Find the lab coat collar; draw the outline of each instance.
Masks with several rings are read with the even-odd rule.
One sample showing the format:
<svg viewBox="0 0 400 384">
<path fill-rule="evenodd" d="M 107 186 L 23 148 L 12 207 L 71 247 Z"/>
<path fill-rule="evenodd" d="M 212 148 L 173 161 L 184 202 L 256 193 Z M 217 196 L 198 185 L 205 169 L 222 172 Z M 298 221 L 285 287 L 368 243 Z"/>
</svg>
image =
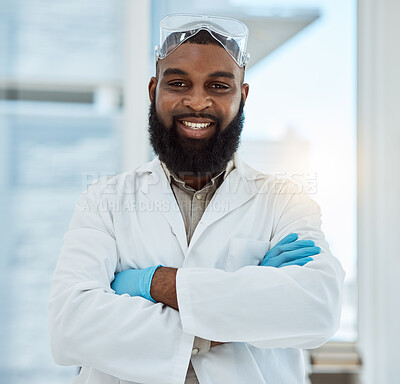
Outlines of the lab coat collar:
<svg viewBox="0 0 400 384">
<path fill-rule="evenodd" d="M 171 231 L 177 238 L 184 254 L 191 250 L 193 246 L 207 227 L 224 216 L 242 205 L 252 198 L 258 191 L 258 185 L 257 180 L 265 176 L 245 164 L 236 153 L 234 157 L 235 168 L 229 174 L 221 185 L 217 190 L 197 226 L 191 240 L 189 250 L 188 249 L 184 223 L 182 216 L 169 182 L 158 157 L 136 169 L 136 173 L 140 177 L 147 173 L 148 177 L 143 178 L 141 185 L 141 191 L 150 199 L 155 202 L 163 202 L 163 206 L 169 207 L 162 212 L 171 227 Z"/>
<path fill-rule="evenodd" d="M 265 174 L 259 172 L 254 169 L 242 161 L 242 160 L 238 154 L 239 153 L 235 153 L 234 156 L 234 160 L 235 166 L 239 173 L 240 174 L 248 180 L 253 180 L 265 178 Z"/>
<path fill-rule="evenodd" d="M 248 180 L 252 180 L 259 179 L 266 176 L 261 173 L 250 167 L 250 166 L 243 162 L 238 153 L 235 153 L 233 157 L 234 161 L 234 165 L 238 172 L 244 177 Z M 153 173 L 154 172 L 159 172 L 162 168 L 160 160 L 157 155 L 153 160 L 149 162 L 144 164 L 136 169 L 136 174 L 140 175 L 147 172 Z"/>
<path fill-rule="evenodd" d="M 258 191 L 261 184 L 257 181 L 265 176 L 253 169 L 242 161 L 236 153 L 234 159 L 235 165 L 235 169 L 232 170 L 219 188 L 218 188 L 198 224 L 193 235 L 189 246 L 188 253 L 190 252 L 194 245 L 199 239 L 207 227 L 208 227 L 228 214 L 241 206 L 251 199 Z"/>
<path fill-rule="evenodd" d="M 138 167 L 135 172 L 139 175 L 140 175 L 147 172 L 153 173 L 151 172 L 157 172 L 157 169 L 162 166 L 159 159 L 157 155 L 152 161 L 146 163 L 141 166 Z"/>
</svg>

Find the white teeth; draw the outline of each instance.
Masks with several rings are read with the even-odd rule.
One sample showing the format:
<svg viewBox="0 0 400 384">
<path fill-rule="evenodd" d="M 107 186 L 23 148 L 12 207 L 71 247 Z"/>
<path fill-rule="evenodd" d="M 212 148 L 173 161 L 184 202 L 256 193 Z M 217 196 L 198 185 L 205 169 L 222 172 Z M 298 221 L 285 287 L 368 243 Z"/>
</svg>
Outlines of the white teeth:
<svg viewBox="0 0 400 384">
<path fill-rule="evenodd" d="M 186 121 L 182 121 L 184 125 L 193 129 L 199 129 L 207 127 L 211 125 L 211 123 L 195 123 Z"/>
</svg>

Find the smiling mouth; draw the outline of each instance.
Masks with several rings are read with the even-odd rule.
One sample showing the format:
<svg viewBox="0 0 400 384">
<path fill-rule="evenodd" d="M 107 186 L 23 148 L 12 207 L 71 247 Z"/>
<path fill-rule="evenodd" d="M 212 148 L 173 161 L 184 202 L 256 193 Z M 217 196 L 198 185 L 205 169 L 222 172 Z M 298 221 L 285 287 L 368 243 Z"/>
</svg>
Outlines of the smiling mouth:
<svg viewBox="0 0 400 384">
<path fill-rule="evenodd" d="M 217 123 L 210 118 L 204 117 L 205 118 L 197 117 L 193 117 L 186 116 L 177 119 L 177 127 L 179 134 L 188 138 L 197 139 L 207 139 L 211 137 L 214 133 L 217 125 Z"/>
<path fill-rule="evenodd" d="M 182 120 L 181 121 L 185 126 L 195 130 L 197 130 L 208 127 L 213 123 L 209 122 L 203 123 L 198 123 Z"/>
</svg>

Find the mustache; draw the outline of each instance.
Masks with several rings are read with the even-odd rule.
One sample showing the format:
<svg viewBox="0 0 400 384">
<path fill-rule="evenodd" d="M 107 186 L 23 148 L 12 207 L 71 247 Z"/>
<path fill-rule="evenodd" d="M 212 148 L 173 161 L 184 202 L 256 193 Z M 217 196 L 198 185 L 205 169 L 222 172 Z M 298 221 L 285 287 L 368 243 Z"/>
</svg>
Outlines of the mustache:
<svg viewBox="0 0 400 384">
<path fill-rule="evenodd" d="M 210 119 L 214 121 L 215 123 L 219 123 L 219 118 L 215 116 L 210 114 L 200 113 L 188 113 L 184 114 L 176 115 L 173 116 L 174 120 L 176 120 L 193 117 L 194 118 L 201 118 Z"/>
</svg>

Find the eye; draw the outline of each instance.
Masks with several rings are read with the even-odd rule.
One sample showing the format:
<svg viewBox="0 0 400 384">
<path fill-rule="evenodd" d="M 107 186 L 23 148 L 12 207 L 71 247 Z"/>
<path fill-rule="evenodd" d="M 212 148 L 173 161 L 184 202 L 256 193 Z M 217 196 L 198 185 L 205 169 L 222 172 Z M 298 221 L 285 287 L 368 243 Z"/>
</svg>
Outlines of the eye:
<svg viewBox="0 0 400 384">
<path fill-rule="evenodd" d="M 170 85 L 168 86 L 175 88 L 183 88 L 189 86 L 183 81 L 173 81 L 167 84 Z"/>
<path fill-rule="evenodd" d="M 210 88 L 215 91 L 227 91 L 231 88 L 226 84 L 222 83 L 213 83 L 209 85 Z"/>
</svg>

